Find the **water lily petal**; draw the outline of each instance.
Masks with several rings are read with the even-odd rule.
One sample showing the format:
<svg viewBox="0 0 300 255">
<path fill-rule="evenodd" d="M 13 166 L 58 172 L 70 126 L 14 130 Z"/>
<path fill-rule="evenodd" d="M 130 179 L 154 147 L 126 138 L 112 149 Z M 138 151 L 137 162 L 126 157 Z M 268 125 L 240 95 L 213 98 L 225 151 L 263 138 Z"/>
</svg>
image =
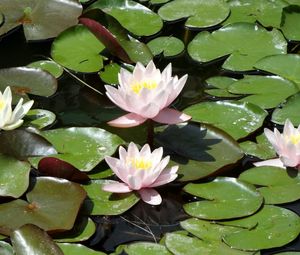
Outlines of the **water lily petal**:
<svg viewBox="0 0 300 255">
<path fill-rule="evenodd" d="M 7 131 L 15 129 L 19 127 L 23 124 L 24 121 L 23 120 L 19 120 L 9 125 L 6 125 L 2 127 L 2 129 Z"/>
<path fill-rule="evenodd" d="M 174 77 L 173 83 L 172 85 L 173 89 L 172 89 L 168 99 L 166 103 L 165 107 L 169 106 L 178 96 L 181 92 L 187 80 L 188 76 L 189 75 L 183 75 L 185 76 L 181 77 L 178 81 L 174 79 L 178 77 Z"/>
<path fill-rule="evenodd" d="M 137 126 L 145 122 L 146 120 L 147 119 L 143 117 L 134 113 L 131 113 L 124 115 L 114 120 L 108 122 L 109 125 L 111 126 L 123 128 L 132 127 Z"/>
<path fill-rule="evenodd" d="M 138 192 L 140 195 L 142 200 L 147 203 L 153 205 L 157 205 L 161 204 L 162 200 L 161 196 L 160 195 L 156 190 L 150 188 L 146 188 L 138 191 Z"/>
<path fill-rule="evenodd" d="M 177 178 L 178 174 L 176 174 L 177 170 L 178 170 L 178 166 L 174 166 L 169 169 L 165 169 L 159 176 L 155 181 L 155 182 L 148 186 L 151 187 L 155 187 L 160 186 L 173 181 Z"/>
<path fill-rule="evenodd" d="M 102 186 L 102 190 L 109 192 L 116 193 L 127 193 L 132 191 L 125 183 L 115 182 L 117 183 L 106 184 Z"/>
<path fill-rule="evenodd" d="M 275 158 L 277 159 L 273 159 L 257 162 L 253 163 L 254 165 L 258 167 L 261 166 L 272 166 L 276 167 L 285 168 L 282 162 L 279 158 Z"/>
<path fill-rule="evenodd" d="M 120 164 L 120 160 L 116 158 L 108 156 L 105 156 L 105 160 L 108 165 L 111 169 L 117 176 L 120 179 L 124 182 L 126 183 L 127 181 L 127 176 L 128 174 L 125 167 L 124 169 L 121 164 L 121 167 Z"/>
<path fill-rule="evenodd" d="M 161 110 L 158 115 L 153 118 L 152 119 L 157 122 L 165 124 L 176 124 L 187 121 L 191 119 L 191 116 L 188 115 L 174 109 L 168 108 L 164 108 L 166 109 Z"/>
</svg>

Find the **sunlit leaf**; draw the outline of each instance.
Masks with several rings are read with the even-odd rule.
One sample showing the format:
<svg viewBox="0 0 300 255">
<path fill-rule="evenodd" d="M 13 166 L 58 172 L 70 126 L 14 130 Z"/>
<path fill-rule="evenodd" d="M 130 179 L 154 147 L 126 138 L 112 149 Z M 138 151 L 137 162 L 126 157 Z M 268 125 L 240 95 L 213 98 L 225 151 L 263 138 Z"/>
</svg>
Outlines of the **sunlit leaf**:
<svg viewBox="0 0 300 255">
<path fill-rule="evenodd" d="M 171 37 L 165 36 L 161 37 L 158 37 L 154 39 L 147 43 L 148 46 L 153 54 L 153 55 L 157 55 L 162 54 L 166 57 L 170 57 L 178 55 L 183 52 L 184 48 L 185 47 L 183 42 L 179 39 L 175 37 L 169 36 Z"/>
<path fill-rule="evenodd" d="M 63 73 L 63 68 L 59 65 L 56 63 L 52 61 L 46 60 L 41 60 L 39 61 L 33 62 L 28 65 L 28 67 L 30 67 L 39 68 L 52 74 L 55 78 L 59 78 Z"/>
<path fill-rule="evenodd" d="M 206 81 L 208 89 L 205 90 L 206 93 L 213 96 L 220 97 L 240 97 L 240 95 L 231 94 L 228 90 L 228 87 L 237 80 L 233 78 L 224 76 L 216 76 L 208 79 Z"/>
<path fill-rule="evenodd" d="M 283 9 L 282 16 L 281 29 L 286 38 L 290 40 L 296 41 L 300 41 L 300 34 L 299 30 L 295 24 L 299 24 L 300 20 L 300 6 L 298 5 L 291 5 L 293 6 L 288 6 Z"/>
<path fill-rule="evenodd" d="M 54 123 L 56 119 L 56 115 L 52 112 L 47 110 L 39 109 L 35 109 L 31 110 L 25 115 L 24 120 L 24 126 L 32 126 L 39 129 L 42 129 Z"/>
<path fill-rule="evenodd" d="M 98 251 L 93 250 L 83 245 L 79 244 L 61 243 L 58 244 L 58 245 L 61 249 L 62 250 L 64 255 L 101 255 L 105 255 L 105 253 Z"/>
</svg>

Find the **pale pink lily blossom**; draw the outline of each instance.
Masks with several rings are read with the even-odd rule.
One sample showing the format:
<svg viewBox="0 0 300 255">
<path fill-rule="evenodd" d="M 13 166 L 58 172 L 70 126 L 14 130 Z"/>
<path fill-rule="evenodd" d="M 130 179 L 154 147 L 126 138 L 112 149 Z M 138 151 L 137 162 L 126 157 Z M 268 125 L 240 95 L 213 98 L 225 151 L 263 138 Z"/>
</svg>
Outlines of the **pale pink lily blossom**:
<svg viewBox="0 0 300 255">
<path fill-rule="evenodd" d="M 163 153 L 163 148 L 161 147 L 151 152 L 149 144 L 144 145 L 139 152 L 137 145 L 131 142 L 128 147 L 127 152 L 121 145 L 119 149 L 119 159 L 114 157 L 106 156 L 105 160 L 112 170 L 122 182 L 117 182 L 103 185 L 102 190 L 115 193 L 125 193 L 133 191 L 137 191 L 144 202 L 153 205 L 157 205 L 161 203 L 162 199 L 159 193 L 153 188 L 170 182 L 176 179 L 178 175 L 177 174 L 178 166 L 173 166 L 170 168 L 166 168 L 170 158 L 167 156 L 162 159 Z"/>
<path fill-rule="evenodd" d="M 157 69 L 152 60 L 145 68 L 141 63 L 137 63 L 132 73 L 122 68 L 118 76 L 119 82 L 118 88 L 107 85 L 105 86 L 107 95 L 110 100 L 121 108 L 129 113 L 107 123 L 110 125 L 123 128 L 136 126 L 144 123 L 147 119 L 151 119 L 157 122 L 165 124 L 175 124 L 190 120 L 190 116 L 169 107 L 170 104 L 175 100 L 182 90 L 187 80 L 187 75 L 183 75 L 179 80 L 177 76 L 172 77 L 172 68 L 170 63 L 161 73 L 159 69 Z"/>
<path fill-rule="evenodd" d="M 32 106 L 34 102 L 35 101 L 31 100 L 23 104 L 23 99 L 21 98 L 15 107 L 13 111 L 12 108 L 12 95 L 10 87 L 6 87 L 2 95 L 1 90 L 0 93 L 0 130 L 12 130 L 17 128 L 23 124 L 23 122 L 22 118 L 25 116 Z"/>
<path fill-rule="evenodd" d="M 280 133 L 275 127 L 274 132 L 268 129 L 264 129 L 264 133 L 274 148 L 279 157 L 280 158 L 263 161 L 255 163 L 255 166 L 275 166 L 283 168 L 288 167 L 294 167 L 299 168 L 300 164 L 300 125 L 295 129 L 293 125 L 287 118 L 284 125 L 283 133 Z"/>
</svg>

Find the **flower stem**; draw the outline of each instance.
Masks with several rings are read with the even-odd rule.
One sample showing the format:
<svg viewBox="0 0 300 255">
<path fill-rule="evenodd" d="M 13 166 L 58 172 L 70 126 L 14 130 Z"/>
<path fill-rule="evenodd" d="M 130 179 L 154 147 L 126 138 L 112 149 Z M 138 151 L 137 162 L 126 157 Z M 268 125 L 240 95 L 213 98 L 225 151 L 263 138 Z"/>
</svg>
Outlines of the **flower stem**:
<svg viewBox="0 0 300 255">
<path fill-rule="evenodd" d="M 147 132 L 148 130 L 147 139 L 147 143 L 149 144 L 150 148 L 153 148 L 154 138 L 154 124 L 153 120 L 149 119 L 148 118 L 147 124 L 148 128 Z"/>
</svg>

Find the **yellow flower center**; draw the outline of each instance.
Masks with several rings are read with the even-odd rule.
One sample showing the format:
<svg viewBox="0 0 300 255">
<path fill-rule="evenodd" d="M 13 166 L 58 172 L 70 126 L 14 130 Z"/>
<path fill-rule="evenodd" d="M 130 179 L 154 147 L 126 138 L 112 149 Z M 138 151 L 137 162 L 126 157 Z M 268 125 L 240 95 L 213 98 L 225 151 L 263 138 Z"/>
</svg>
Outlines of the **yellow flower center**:
<svg viewBox="0 0 300 255">
<path fill-rule="evenodd" d="M 129 165 L 130 164 L 135 168 L 139 170 L 147 170 L 152 166 L 152 162 L 149 160 L 147 160 L 143 158 L 132 158 L 128 160 Z"/>
<path fill-rule="evenodd" d="M 300 142 L 300 134 L 296 134 L 298 135 L 291 135 L 290 137 L 290 141 L 294 144 L 296 145 L 297 144 Z"/>
<path fill-rule="evenodd" d="M 131 89 L 132 89 L 134 93 L 139 94 L 142 88 L 145 88 L 150 90 L 155 89 L 158 85 L 156 81 L 151 80 L 147 80 L 145 81 L 137 82 L 131 85 Z"/>
<path fill-rule="evenodd" d="M 0 100 L 0 111 L 3 110 L 4 106 L 5 106 L 5 102 L 2 100 Z"/>
</svg>

